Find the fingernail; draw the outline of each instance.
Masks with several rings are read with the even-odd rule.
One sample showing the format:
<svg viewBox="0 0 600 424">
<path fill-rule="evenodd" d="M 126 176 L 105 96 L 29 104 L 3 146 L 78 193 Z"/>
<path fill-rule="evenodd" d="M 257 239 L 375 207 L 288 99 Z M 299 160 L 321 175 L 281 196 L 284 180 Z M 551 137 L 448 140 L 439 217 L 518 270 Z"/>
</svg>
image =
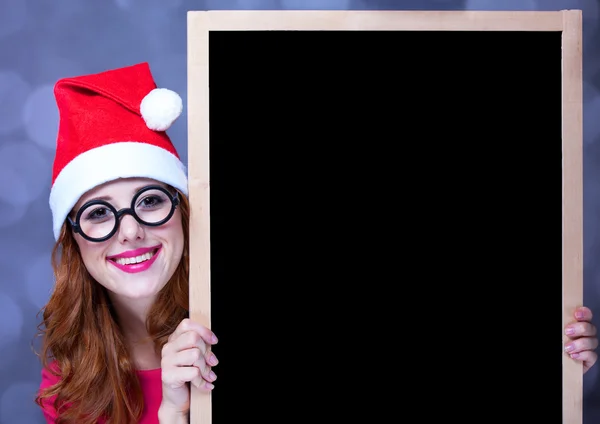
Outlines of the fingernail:
<svg viewBox="0 0 600 424">
<path fill-rule="evenodd" d="M 584 317 L 584 313 L 581 311 L 577 311 L 575 315 L 577 319 L 583 319 Z"/>
<path fill-rule="evenodd" d="M 212 337 L 212 343 L 215 344 L 218 342 L 218 337 L 217 339 L 216 335 L 213 334 Z"/>
<path fill-rule="evenodd" d="M 209 359 L 209 363 L 214 366 L 218 364 L 218 361 L 215 355 L 213 354 L 212 353 Z"/>
<path fill-rule="evenodd" d="M 212 390 L 214 387 L 214 385 L 210 383 L 206 382 L 208 383 L 205 383 L 205 388 L 209 390 Z"/>
<path fill-rule="evenodd" d="M 574 346 L 570 344 L 569 344 L 565 346 L 565 351 L 568 352 L 572 351 L 574 348 Z"/>
<path fill-rule="evenodd" d="M 569 356 L 574 359 L 575 359 L 579 357 L 579 353 L 574 353 Z"/>
<path fill-rule="evenodd" d="M 571 335 L 574 334 L 575 330 L 571 327 L 567 327 L 565 331 L 565 332 L 567 335 Z"/>
<path fill-rule="evenodd" d="M 213 371 L 210 371 L 209 376 L 210 380 L 212 381 L 216 380 L 217 376 L 216 375 Z"/>
</svg>

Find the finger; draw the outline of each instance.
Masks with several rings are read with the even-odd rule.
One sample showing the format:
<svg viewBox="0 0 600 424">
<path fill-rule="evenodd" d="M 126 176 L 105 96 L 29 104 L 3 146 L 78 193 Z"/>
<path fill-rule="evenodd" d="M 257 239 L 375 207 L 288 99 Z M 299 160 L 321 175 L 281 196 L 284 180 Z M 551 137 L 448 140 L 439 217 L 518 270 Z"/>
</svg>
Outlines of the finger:
<svg viewBox="0 0 600 424">
<path fill-rule="evenodd" d="M 588 308 L 584 306 L 582 306 L 575 309 L 574 316 L 577 321 L 591 321 L 593 316 L 592 311 Z"/>
<path fill-rule="evenodd" d="M 182 320 L 173 332 L 169 337 L 169 341 L 177 338 L 183 333 L 189 331 L 187 320 L 188 321 L 190 320 L 187 318 Z"/>
<path fill-rule="evenodd" d="M 215 381 L 217 377 L 209 363 L 206 360 L 204 356 L 193 363 L 193 366 L 197 367 L 201 371 L 201 375 L 203 379 L 209 382 Z"/>
<path fill-rule="evenodd" d="M 583 362 L 584 373 L 592 367 L 596 363 L 598 356 L 596 352 L 588 350 L 583 352 L 575 353 L 570 355 L 572 359 Z"/>
<path fill-rule="evenodd" d="M 181 321 L 181 322 L 175 330 L 169 337 L 169 340 L 177 338 L 183 333 L 190 331 L 194 331 L 198 333 L 205 342 L 207 344 L 211 345 L 215 344 L 219 341 L 216 336 L 211 330 L 204 326 L 187 318 Z"/>
<path fill-rule="evenodd" d="M 206 362 L 204 357 L 198 348 L 191 348 L 182 351 L 176 352 L 163 358 L 160 366 L 165 370 L 175 370 L 165 374 L 165 381 L 171 388 L 180 388 L 184 382 L 189 381 L 201 390 L 211 390 L 214 386 L 206 383 L 211 383 L 216 380 L 217 376 Z M 177 371 L 181 368 L 192 368 L 194 371 L 190 373 L 188 372 L 183 373 L 183 379 L 180 371 Z"/>
<path fill-rule="evenodd" d="M 213 390 L 214 386 L 210 381 L 206 381 L 203 377 L 197 377 L 191 380 L 191 382 L 194 386 L 202 391 L 208 391 Z"/>
<path fill-rule="evenodd" d="M 207 347 L 204 341 L 198 333 L 194 331 L 188 331 L 183 333 L 180 333 L 178 337 L 171 340 L 164 345 L 161 353 L 162 357 L 168 356 L 180 351 L 193 348 L 198 348 L 203 356 L 207 353 Z"/>
<path fill-rule="evenodd" d="M 205 358 L 208 365 L 212 366 L 216 366 L 219 362 L 216 356 L 213 352 L 209 350 L 210 351 L 205 352 Z"/>
<path fill-rule="evenodd" d="M 595 350 L 598 346 L 598 339 L 593 337 L 583 337 L 578 339 L 571 341 L 565 345 L 565 351 L 569 354 L 578 353 L 589 350 Z"/>
<path fill-rule="evenodd" d="M 217 378 L 217 376 L 211 368 L 206 366 L 207 365 L 202 365 L 198 366 L 193 366 L 198 369 L 199 369 L 200 373 L 200 375 L 194 380 L 191 382 L 201 389 L 200 385 L 203 384 L 200 380 L 205 380 L 203 381 L 211 383 L 214 382 Z"/>
<path fill-rule="evenodd" d="M 188 382 L 195 381 L 201 376 L 199 368 L 189 366 L 191 367 L 173 367 L 163 368 L 162 375 L 162 380 L 163 384 L 170 388 L 175 389 L 181 388 Z"/>
<path fill-rule="evenodd" d="M 204 358 L 202 353 L 199 348 L 191 348 L 179 351 L 166 355 L 162 358 L 161 367 L 169 367 L 174 366 L 178 367 L 191 366 L 196 366 L 194 365 L 200 361 L 198 360 Z"/>
<path fill-rule="evenodd" d="M 596 336 L 597 332 L 595 325 L 589 322 L 577 322 L 568 325 L 565 329 L 565 334 L 570 338 L 574 339 L 582 336 L 591 337 Z"/>
</svg>

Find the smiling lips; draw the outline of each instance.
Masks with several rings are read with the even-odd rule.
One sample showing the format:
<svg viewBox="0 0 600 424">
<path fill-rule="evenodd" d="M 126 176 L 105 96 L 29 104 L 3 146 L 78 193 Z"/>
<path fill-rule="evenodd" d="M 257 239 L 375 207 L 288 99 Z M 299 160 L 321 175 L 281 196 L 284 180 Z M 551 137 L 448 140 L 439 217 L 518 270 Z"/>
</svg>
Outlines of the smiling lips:
<svg viewBox="0 0 600 424">
<path fill-rule="evenodd" d="M 153 247 L 134 249 L 136 250 L 127 251 L 117 255 L 108 256 L 107 260 L 112 264 L 124 272 L 133 273 L 141 272 L 146 270 L 153 264 L 162 248 L 162 245 L 158 245 Z"/>
</svg>

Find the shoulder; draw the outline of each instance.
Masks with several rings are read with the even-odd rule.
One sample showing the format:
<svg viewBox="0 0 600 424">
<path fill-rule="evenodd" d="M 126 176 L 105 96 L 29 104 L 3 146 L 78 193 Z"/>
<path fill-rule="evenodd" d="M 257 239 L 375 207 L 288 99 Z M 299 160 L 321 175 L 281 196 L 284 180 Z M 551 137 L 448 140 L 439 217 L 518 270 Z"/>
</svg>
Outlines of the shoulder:
<svg viewBox="0 0 600 424">
<path fill-rule="evenodd" d="M 60 375 L 60 369 L 58 365 L 55 361 L 52 361 L 47 367 L 43 367 L 41 373 L 41 380 L 40 387 L 41 389 L 52 386 L 59 382 L 61 378 Z"/>
<path fill-rule="evenodd" d="M 56 421 L 57 417 L 55 406 L 56 395 L 43 397 L 41 392 L 45 389 L 49 389 L 58 383 L 61 379 L 59 366 L 53 360 L 47 367 L 43 367 L 41 371 L 41 380 L 39 388 L 40 392 L 38 393 L 39 397 L 39 404 L 42 410 L 42 412 L 47 423 L 51 424 Z"/>
</svg>

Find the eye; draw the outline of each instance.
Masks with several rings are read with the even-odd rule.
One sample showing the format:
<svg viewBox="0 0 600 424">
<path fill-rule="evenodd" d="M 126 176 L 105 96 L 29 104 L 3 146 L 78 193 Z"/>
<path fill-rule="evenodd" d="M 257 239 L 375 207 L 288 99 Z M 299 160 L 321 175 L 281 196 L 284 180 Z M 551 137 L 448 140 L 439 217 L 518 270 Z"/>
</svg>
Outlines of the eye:
<svg viewBox="0 0 600 424">
<path fill-rule="evenodd" d="M 86 219 L 91 220 L 99 220 L 107 218 L 110 215 L 112 215 L 112 212 L 107 208 L 103 206 L 99 206 L 99 207 L 94 208 L 89 211 L 86 211 L 85 215 Z"/>
<path fill-rule="evenodd" d="M 148 208 L 152 208 L 157 207 L 164 203 L 165 199 L 161 196 L 157 195 L 150 195 L 145 197 L 138 203 L 138 207 Z"/>
</svg>

